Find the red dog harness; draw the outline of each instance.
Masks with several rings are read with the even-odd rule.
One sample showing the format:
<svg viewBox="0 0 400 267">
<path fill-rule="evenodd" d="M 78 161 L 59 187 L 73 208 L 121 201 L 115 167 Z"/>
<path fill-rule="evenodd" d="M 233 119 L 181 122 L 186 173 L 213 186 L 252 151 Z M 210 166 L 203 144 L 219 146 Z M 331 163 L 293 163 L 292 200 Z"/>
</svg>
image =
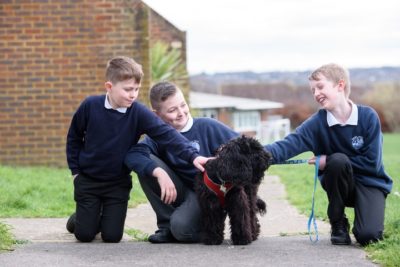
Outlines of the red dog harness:
<svg viewBox="0 0 400 267">
<path fill-rule="evenodd" d="M 225 196 L 228 191 L 233 187 L 233 184 L 232 183 L 228 183 L 218 184 L 211 180 L 208 176 L 206 170 L 203 174 L 203 179 L 206 186 L 212 191 L 216 194 L 219 199 L 221 206 L 224 207 L 225 201 Z"/>
</svg>

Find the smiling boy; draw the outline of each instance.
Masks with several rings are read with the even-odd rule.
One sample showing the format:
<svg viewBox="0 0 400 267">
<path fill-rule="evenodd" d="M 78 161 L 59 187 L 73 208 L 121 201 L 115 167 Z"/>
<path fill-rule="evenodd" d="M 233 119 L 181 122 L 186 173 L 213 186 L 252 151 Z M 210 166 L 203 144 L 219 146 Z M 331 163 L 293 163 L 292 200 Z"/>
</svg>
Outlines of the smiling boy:
<svg viewBox="0 0 400 267">
<path fill-rule="evenodd" d="M 170 149 L 158 146 L 151 137 L 146 137 L 144 141 L 132 147 L 125 160 L 125 164 L 136 172 L 144 192 L 157 216 L 157 223 L 158 229 L 155 234 L 150 235 L 149 240 L 152 243 L 186 242 L 200 242 L 200 228 L 201 210 L 194 189 L 194 182 L 198 170 L 173 154 Z M 150 89 L 150 100 L 153 110 L 163 121 L 172 126 L 183 136 L 187 138 L 200 155 L 207 157 L 212 156 L 220 146 L 239 135 L 230 128 L 214 119 L 206 118 L 192 118 L 189 107 L 180 89 L 171 82 L 159 82 Z"/>
<path fill-rule="evenodd" d="M 355 104 L 349 99 L 350 91 L 350 80 L 348 71 L 337 64 L 328 64 L 322 66 L 310 74 L 309 81 L 311 91 L 316 102 L 320 105 L 321 109 L 300 125 L 294 133 L 290 134 L 282 140 L 271 144 L 265 147 L 273 156 L 276 161 L 283 161 L 307 151 L 311 151 L 316 155 L 320 155 L 319 176 L 322 187 L 326 191 L 329 203 L 327 212 L 331 226 L 331 243 L 337 245 L 348 245 L 352 243 L 349 234 L 349 224 L 344 212 L 345 207 L 353 207 L 355 212 L 354 226 L 352 231 L 356 239 L 363 246 L 383 238 L 384 222 L 384 214 L 386 198 L 392 188 L 392 179 L 385 173 L 382 156 L 382 146 L 383 138 L 379 119 L 377 113 L 370 107 Z M 315 164 L 316 157 L 309 160 L 309 164 Z"/>
</svg>

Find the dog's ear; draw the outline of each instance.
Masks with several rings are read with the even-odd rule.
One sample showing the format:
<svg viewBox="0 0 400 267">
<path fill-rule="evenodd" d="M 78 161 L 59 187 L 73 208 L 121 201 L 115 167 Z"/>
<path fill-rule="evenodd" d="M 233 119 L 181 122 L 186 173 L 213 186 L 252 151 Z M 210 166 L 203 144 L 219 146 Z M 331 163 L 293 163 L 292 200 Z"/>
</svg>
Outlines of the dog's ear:
<svg viewBox="0 0 400 267">
<path fill-rule="evenodd" d="M 256 184 L 261 182 L 261 180 L 264 176 L 265 171 L 269 168 L 270 164 L 271 154 L 267 151 L 263 147 L 260 142 L 253 138 L 248 138 L 247 142 L 250 149 L 249 156 L 250 160 L 252 164 L 253 172 L 253 183 L 257 183 Z"/>
<path fill-rule="evenodd" d="M 272 156 L 272 154 L 270 152 L 263 149 L 264 150 L 261 150 L 257 156 L 260 162 L 259 163 L 259 167 L 263 169 L 265 172 L 269 167 L 271 162 Z"/>
<path fill-rule="evenodd" d="M 217 175 L 216 172 L 218 169 L 218 160 L 219 159 L 216 158 L 208 160 L 204 166 L 204 167 L 206 171 L 210 177 L 213 177 Z"/>
<path fill-rule="evenodd" d="M 271 154 L 263 150 L 262 150 L 257 153 L 252 155 L 253 171 L 253 178 L 255 183 L 259 183 L 262 178 L 263 178 L 265 173 L 269 167 L 270 165 Z"/>
</svg>

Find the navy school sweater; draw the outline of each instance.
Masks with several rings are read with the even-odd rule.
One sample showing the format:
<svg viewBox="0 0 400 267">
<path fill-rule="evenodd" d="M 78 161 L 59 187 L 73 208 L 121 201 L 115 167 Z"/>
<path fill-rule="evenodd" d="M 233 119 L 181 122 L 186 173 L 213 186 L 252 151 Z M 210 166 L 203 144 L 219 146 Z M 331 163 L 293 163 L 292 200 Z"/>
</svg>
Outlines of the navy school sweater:
<svg viewBox="0 0 400 267">
<path fill-rule="evenodd" d="M 137 143 L 142 134 L 146 134 L 152 138 L 161 148 L 173 151 L 176 156 L 182 160 L 191 163 L 199 155 L 196 149 L 192 147 L 188 141 L 172 127 L 164 122 L 144 105 L 138 102 L 134 102 L 132 106 L 127 109 L 126 113 L 121 113 L 112 109 L 107 109 L 104 107 L 105 99 L 105 95 L 99 96 L 90 96 L 83 101 L 73 116 L 67 137 L 66 149 L 68 166 L 73 174 L 81 173 L 100 180 L 108 180 L 122 178 L 128 176 L 131 170 L 124 165 L 124 159 L 128 151 L 133 145 Z"/>
<path fill-rule="evenodd" d="M 265 149 L 271 152 L 275 161 L 280 162 L 291 158 L 299 154 L 307 151 L 311 151 L 316 155 L 329 155 L 340 152 L 346 154 L 349 158 L 351 162 L 355 179 L 363 185 L 375 187 L 379 188 L 386 193 L 390 193 L 393 181 L 385 172 L 382 157 L 382 148 L 383 138 L 379 118 L 376 112 L 371 107 L 357 105 L 358 109 L 358 121 L 357 125 L 336 125 L 329 127 L 327 120 L 327 114 L 326 110 L 322 109 L 317 112 L 299 126 L 294 133 L 290 134 L 282 140 L 265 146 Z"/>
<path fill-rule="evenodd" d="M 195 178 L 198 171 L 192 164 L 189 164 L 176 156 L 168 147 L 161 147 L 152 139 L 147 136 L 143 141 L 136 145 L 129 151 L 125 160 L 126 165 L 140 176 L 152 177 L 152 172 L 157 166 L 150 158 L 150 154 L 155 155 L 165 162 L 182 180 L 188 187 L 193 187 Z M 187 132 L 181 132 L 181 134 L 189 140 L 192 146 L 197 150 L 200 155 L 207 157 L 213 156 L 218 148 L 230 140 L 238 136 L 239 134 L 223 124 L 214 119 L 206 118 L 194 118 L 192 127 Z"/>
</svg>

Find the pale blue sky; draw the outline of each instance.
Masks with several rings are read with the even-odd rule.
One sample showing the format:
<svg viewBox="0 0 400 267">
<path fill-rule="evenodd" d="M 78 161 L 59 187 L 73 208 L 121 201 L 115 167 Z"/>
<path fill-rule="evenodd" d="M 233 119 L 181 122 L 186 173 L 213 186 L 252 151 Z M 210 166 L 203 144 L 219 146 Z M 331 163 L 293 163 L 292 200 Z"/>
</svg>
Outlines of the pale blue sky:
<svg viewBox="0 0 400 267">
<path fill-rule="evenodd" d="M 188 68 L 191 75 L 201 72 L 248 71 L 307 70 L 316 68 L 325 63 L 336 62 L 349 68 L 362 67 L 400 66 L 400 0 L 381 0 L 377 1 L 365 0 L 249 0 L 245 1 L 229 0 L 204 0 L 200 1 L 180 0 L 143 0 L 151 7 L 180 29 L 187 32 L 187 46 Z"/>
</svg>

